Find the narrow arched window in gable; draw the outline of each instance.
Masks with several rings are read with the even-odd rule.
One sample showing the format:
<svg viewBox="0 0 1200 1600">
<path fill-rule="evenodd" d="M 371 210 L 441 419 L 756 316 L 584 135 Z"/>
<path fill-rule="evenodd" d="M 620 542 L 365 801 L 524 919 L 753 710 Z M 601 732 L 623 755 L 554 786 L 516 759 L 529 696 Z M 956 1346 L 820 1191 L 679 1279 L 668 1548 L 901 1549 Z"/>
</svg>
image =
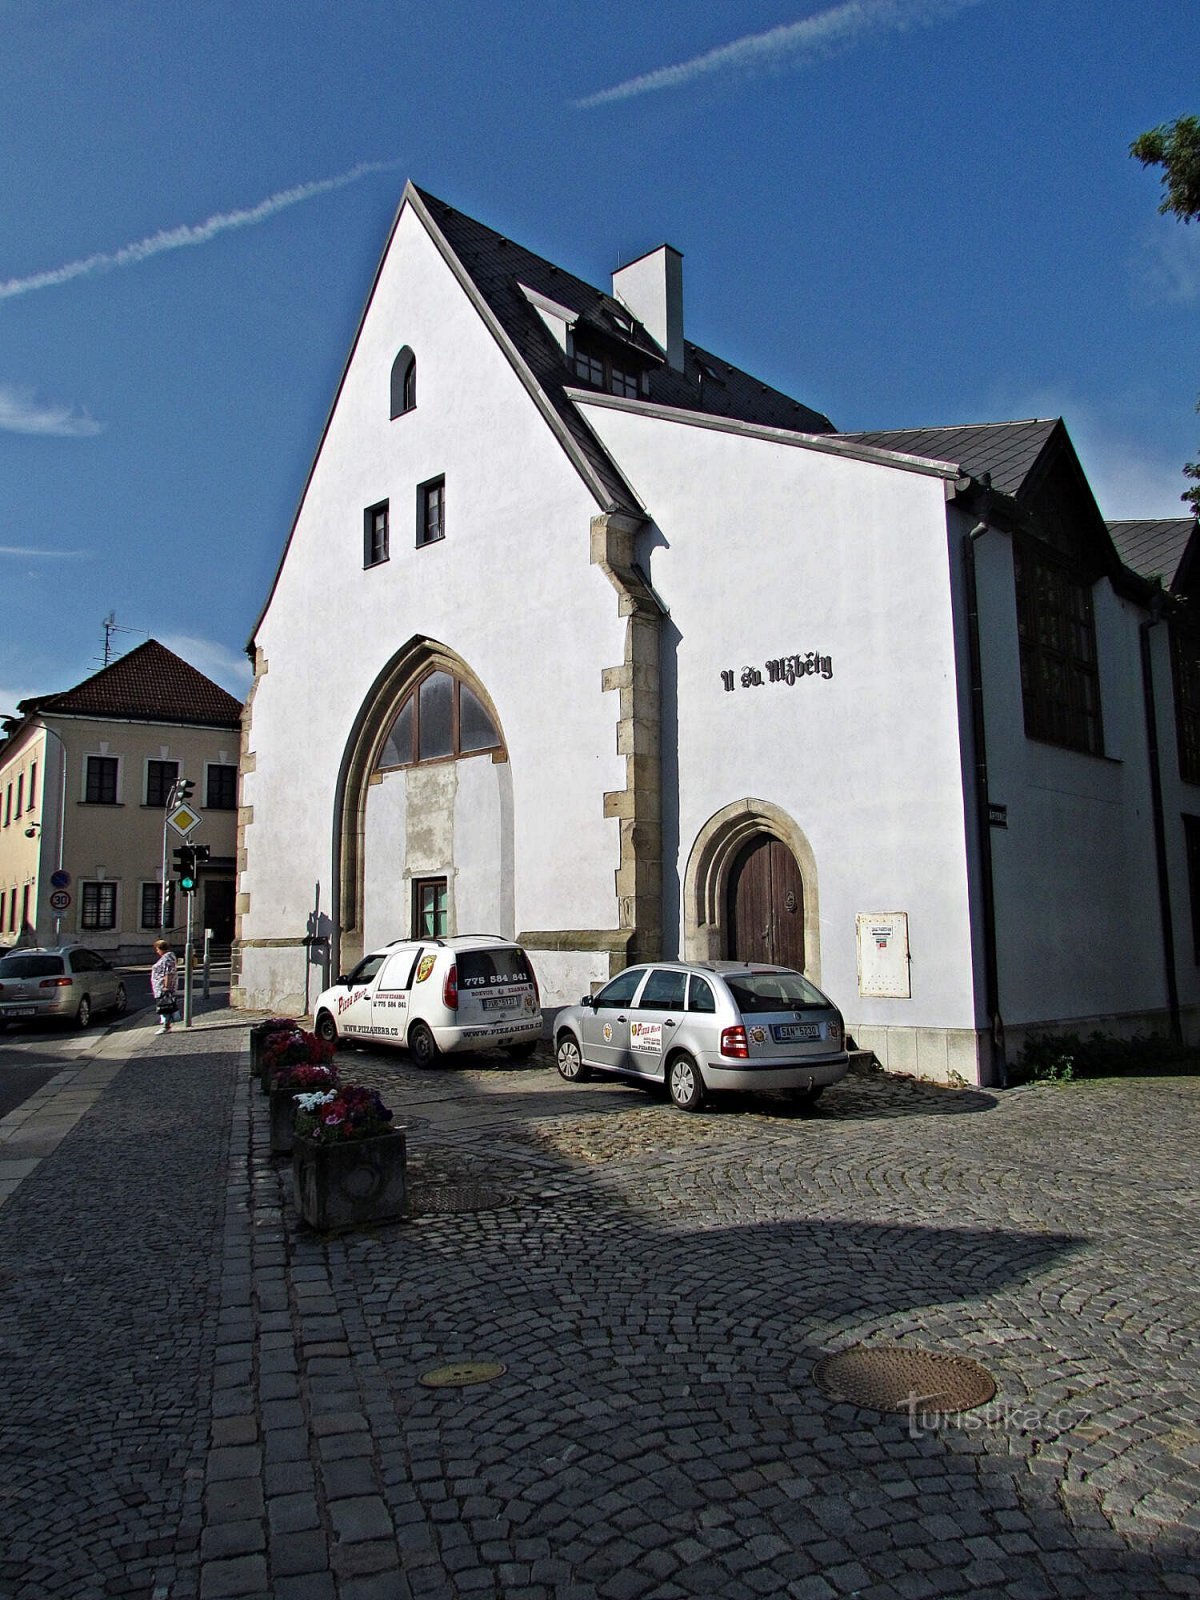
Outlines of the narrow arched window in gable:
<svg viewBox="0 0 1200 1600">
<path fill-rule="evenodd" d="M 405 346 L 396 356 L 391 370 L 390 391 L 390 418 L 395 418 L 416 407 L 415 356 L 410 347 Z"/>
<path fill-rule="evenodd" d="M 440 667 L 425 674 L 401 703 L 375 765 L 378 770 L 463 757 L 491 751 L 494 759 L 503 759 L 503 744 L 488 709 L 466 683 Z"/>
</svg>

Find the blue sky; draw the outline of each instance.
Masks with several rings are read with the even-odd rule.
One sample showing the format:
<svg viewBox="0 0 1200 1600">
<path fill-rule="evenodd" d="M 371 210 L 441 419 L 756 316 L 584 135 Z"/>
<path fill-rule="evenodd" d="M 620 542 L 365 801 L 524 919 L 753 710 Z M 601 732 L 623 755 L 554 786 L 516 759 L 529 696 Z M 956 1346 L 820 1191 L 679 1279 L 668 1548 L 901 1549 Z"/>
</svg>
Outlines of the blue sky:
<svg viewBox="0 0 1200 1600">
<path fill-rule="evenodd" d="M 686 0 L 524 1 L 406 0 L 0 0 L 0 711 L 78 681 L 100 665 L 106 615 L 116 613 L 120 650 L 152 634 L 240 695 L 249 685 L 243 647 L 266 594 L 405 177 L 593 282 L 665 238 L 684 253 L 687 335 L 854 430 L 1063 414 L 1106 516 L 1180 516 L 1181 466 L 1200 450 L 1200 227 L 1157 215 L 1158 179 L 1126 155 L 1139 131 L 1199 107 L 1199 0 Z"/>
</svg>

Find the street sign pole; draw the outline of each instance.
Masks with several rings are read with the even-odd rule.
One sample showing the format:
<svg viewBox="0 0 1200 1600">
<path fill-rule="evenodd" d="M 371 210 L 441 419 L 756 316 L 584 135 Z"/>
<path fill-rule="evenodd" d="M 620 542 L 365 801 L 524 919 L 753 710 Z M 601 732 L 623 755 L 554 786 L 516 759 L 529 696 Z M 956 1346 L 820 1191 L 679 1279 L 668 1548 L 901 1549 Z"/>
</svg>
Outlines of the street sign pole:
<svg viewBox="0 0 1200 1600">
<path fill-rule="evenodd" d="M 187 916 L 185 950 L 184 993 L 184 1026 L 189 1029 L 192 1025 L 192 951 L 193 924 L 195 893 L 190 893 L 186 896 L 187 902 Z"/>
</svg>

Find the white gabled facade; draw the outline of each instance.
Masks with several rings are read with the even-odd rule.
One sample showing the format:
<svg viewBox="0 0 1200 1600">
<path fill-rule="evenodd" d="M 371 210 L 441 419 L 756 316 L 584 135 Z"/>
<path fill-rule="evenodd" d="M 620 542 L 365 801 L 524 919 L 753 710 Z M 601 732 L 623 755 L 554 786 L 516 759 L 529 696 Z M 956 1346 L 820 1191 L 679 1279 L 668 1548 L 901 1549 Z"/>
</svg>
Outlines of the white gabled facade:
<svg viewBox="0 0 1200 1600">
<path fill-rule="evenodd" d="M 836 436 L 820 418 L 683 341 L 680 257 L 667 248 L 625 268 L 606 297 L 409 187 L 395 222 L 271 593 L 252 640 L 256 677 L 244 724 L 236 996 L 249 1008 L 304 1009 L 319 985 L 318 959 L 345 971 L 364 951 L 428 927 L 516 936 L 531 950 L 547 1008 L 568 1002 L 636 957 L 744 954 L 802 963 L 843 1008 L 853 1038 L 894 1070 L 986 1083 L 1002 1072 L 1003 1036 L 1058 1023 L 1143 1026 L 1187 1019 L 1200 999 L 1191 958 L 1182 814 L 1195 790 L 1172 765 L 1174 713 L 1164 627 L 1148 635 L 1163 795 L 1154 794 L 1141 665 L 1150 589 L 1117 561 L 1060 425 L 1003 425 L 1029 455 L 1008 486 L 895 436 Z M 1019 638 L 1014 551 L 1057 542 L 1051 565 L 1094 629 L 1104 748 L 1063 748 L 1028 734 L 1021 673 L 1037 672 Z M 1050 515 L 1025 487 L 1062 479 Z M 1188 954 L 1167 979 L 1164 928 Z M 1153 845 L 1156 815 L 1164 831 L 1165 878 Z"/>
</svg>

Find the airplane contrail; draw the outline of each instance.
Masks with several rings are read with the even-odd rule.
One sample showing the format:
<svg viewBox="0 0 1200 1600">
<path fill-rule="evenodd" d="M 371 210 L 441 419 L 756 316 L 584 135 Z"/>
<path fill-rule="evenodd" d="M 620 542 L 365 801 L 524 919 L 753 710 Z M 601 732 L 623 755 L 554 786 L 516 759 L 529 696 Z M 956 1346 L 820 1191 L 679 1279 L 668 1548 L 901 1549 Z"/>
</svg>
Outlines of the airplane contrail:
<svg viewBox="0 0 1200 1600">
<path fill-rule="evenodd" d="M 758 34 L 748 35 L 677 64 L 639 75 L 572 102 L 577 109 L 587 109 L 658 90 L 678 87 L 701 77 L 731 69 L 765 68 L 848 48 L 868 34 L 928 25 L 976 3 L 981 0 L 847 0 L 795 23 L 784 24 Z"/>
<path fill-rule="evenodd" d="M 217 214 L 196 225 L 183 225 L 161 231 L 112 252 L 102 252 L 41 272 L 0 282 L 0 301 L 63 284 L 75 279 L 134 264 L 164 252 L 204 244 L 224 231 L 256 225 L 285 209 L 321 194 L 347 186 L 370 174 L 396 169 L 401 162 L 363 162 L 340 175 L 299 185 L 277 192 L 250 208 Z"/>
</svg>

